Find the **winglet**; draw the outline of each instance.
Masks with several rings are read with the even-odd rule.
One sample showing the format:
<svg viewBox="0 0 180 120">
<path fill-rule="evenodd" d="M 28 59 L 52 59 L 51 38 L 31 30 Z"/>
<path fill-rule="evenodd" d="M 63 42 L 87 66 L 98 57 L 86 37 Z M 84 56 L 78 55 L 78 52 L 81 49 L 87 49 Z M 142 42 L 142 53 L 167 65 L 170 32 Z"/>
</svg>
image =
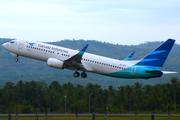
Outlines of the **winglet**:
<svg viewBox="0 0 180 120">
<path fill-rule="evenodd" d="M 127 61 L 131 60 L 132 56 L 134 55 L 135 51 L 134 51 L 123 61 Z"/>
<path fill-rule="evenodd" d="M 88 43 L 77 55 L 83 56 L 83 55 L 86 50 L 88 46 Z"/>
</svg>

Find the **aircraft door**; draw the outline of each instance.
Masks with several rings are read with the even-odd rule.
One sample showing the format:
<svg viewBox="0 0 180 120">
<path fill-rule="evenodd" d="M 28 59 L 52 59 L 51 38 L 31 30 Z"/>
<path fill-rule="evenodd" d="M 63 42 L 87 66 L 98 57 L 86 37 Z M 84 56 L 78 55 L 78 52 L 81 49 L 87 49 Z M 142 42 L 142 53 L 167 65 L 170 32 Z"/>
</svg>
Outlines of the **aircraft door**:
<svg viewBox="0 0 180 120">
<path fill-rule="evenodd" d="M 131 75 L 135 75 L 136 69 L 136 67 L 132 67 L 131 71 Z"/>
</svg>

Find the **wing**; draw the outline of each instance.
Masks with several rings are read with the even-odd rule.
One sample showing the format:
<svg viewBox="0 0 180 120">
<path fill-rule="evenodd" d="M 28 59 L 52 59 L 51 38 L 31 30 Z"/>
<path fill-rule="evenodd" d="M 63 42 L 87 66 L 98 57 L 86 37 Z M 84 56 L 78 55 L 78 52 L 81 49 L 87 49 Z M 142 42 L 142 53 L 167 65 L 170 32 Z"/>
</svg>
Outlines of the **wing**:
<svg viewBox="0 0 180 120">
<path fill-rule="evenodd" d="M 64 65 L 68 68 L 75 69 L 76 70 L 89 71 L 93 71 L 93 70 L 90 66 L 86 65 L 84 65 L 81 63 L 82 57 L 86 50 L 88 46 L 88 43 L 81 51 L 70 58 L 64 61 Z"/>
<path fill-rule="evenodd" d="M 77 62 L 77 63 L 81 63 L 81 61 L 82 57 L 88 46 L 88 43 L 81 51 L 70 58 L 64 61 L 64 62 L 68 63 Z"/>
</svg>

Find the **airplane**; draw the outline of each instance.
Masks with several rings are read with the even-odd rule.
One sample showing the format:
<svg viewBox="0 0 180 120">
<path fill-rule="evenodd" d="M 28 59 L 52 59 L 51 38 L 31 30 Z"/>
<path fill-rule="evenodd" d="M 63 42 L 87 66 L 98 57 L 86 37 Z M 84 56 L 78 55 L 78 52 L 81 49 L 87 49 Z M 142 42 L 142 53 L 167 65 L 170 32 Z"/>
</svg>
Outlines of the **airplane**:
<svg viewBox="0 0 180 120">
<path fill-rule="evenodd" d="M 88 46 L 88 44 L 81 50 L 80 51 L 67 48 L 53 45 L 39 42 L 35 42 L 22 40 L 13 40 L 9 42 L 3 43 L 2 46 L 13 55 L 17 57 L 13 60 L 16 62 L 18 61 L 18 56 L 21 56 L 30 58 L 43 61 L 47 63 L 47 67 L 48 66 L 59 69 L 68 69 L 73 70 L 75 71 L 73 75 L 75 77 L 79 77 L 81 73 L 77 72 L 82 70 L 81 77 L 86 78 L 87 76 L 86 72 L 90 72 L 99 74 L 107 76 L 119 78 L 138 79 L 146 79 L 160 77 L 164 74 L 169 74 L 176 73 L 178 72 L 165 71 L 161 71 L 162 68 L 175 42 L 175 40 L 173 39 L 169 39 L 163 43 L 158 47 L 143 58 L 139 60 L 130 60 L 134 54 L 134 52 L 130 54 L 127 59 L 123 60 L 119 60 L 111 58 L 101 56 L 85 52 Z"/>
</svg>

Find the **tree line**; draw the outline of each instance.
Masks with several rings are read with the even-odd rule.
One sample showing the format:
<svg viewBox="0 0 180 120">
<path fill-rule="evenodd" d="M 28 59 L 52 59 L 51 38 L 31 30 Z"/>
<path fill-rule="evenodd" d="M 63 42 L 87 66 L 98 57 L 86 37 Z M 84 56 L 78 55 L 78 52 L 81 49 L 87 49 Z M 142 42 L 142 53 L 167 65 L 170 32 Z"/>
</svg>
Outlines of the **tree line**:
<svg viewBox="0 0 180 120">
<path fill-rule="evenodd" d="M 66 109 L 66 113 L 74 113 L 76 109 L 75 110 L 76 105 L 79 113 L 89 113 L 89 99 L 90 101 L 90 111 L 94 113 L 104 113 L 105 107 L 108 113 L 128 113 L 134 111 L 134 106 L 137 106 L 138 111 L 142 113 L 143 112 L 150 113 L 155 112 L 159 113 L 163 112 L 167 112 L 167 107 L 170 106 L 172 111 L 179 113 L 180 111 L 180 81 L 178 81 L 178 77 L 171 77 L 170 83 L 152 85 L 154 86 L 148 84 L 143 87 L 141 83 L 137 82 L 132 85 L 123 85 L 116 88 L 110 85 L 107 89 L 102 89 L 100 85 L 96 84 L 89 83 L 85 86 L 79 84 L 75 86 L 70 82 L 61 85 L 58 81 L 54 81 L 49 85 L 44 81 L 37 81 L 33 80 L 28 82 L 20 80 L 15 84 L 11 82 L 7 82 L 0 90 L 0 96 L 1 94 L 0 103 L 0 113 L 15 113 L 16 107 L 18 108 L 19 113 L 33 113 L 37 112 L 40 113 L 44 113 L 47 107 L 48 113 L 64 113 Z"/>
</svg>

